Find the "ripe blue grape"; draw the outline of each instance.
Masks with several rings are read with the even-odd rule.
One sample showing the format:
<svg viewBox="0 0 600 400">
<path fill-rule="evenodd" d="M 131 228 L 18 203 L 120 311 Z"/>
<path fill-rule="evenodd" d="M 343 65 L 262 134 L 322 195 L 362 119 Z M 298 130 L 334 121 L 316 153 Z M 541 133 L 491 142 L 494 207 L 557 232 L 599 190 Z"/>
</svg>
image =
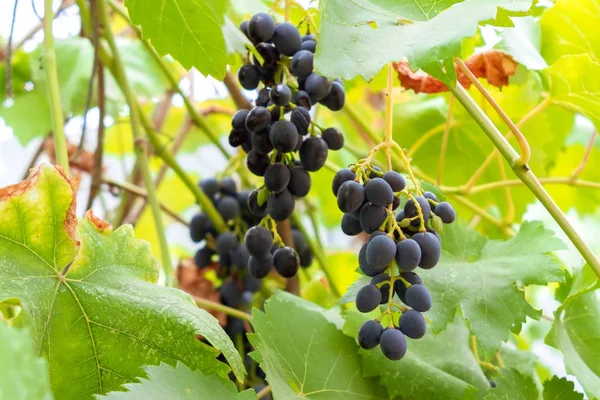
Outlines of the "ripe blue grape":
<svg viewBox="0 0 600 400">
<path fill-rule="evenodd" d="M 257 106 L 248 113 L 246 120 L 245 125 L 248 130 L 252 132 L 259 132 L 267 128 L 271 122 L 271 115 L 269 111 L 265 107 Z"/>
<path fill-rule="evenodd" d="M 260 256 L 250 256 L 248 263 L 248 268 L 251 275 L 256 278 L 259 279 L 263 278 L 268 275 L 273 267 L 273 257 L 269 252 Z"/>
<path fill-rule="evenodd" d="M 264 179 L 265 187 L 272 192 L 279 193 L 285 190 L 290 180 L 290 171 L 286 165 L 279 163 L 275 163 L 268 166 L 266 170 L 264 175 Z"/>
<path fill-rule="evenodd" d="M 438 263 L 441 253 L 441 244 L 437 237 L 433 234 L 429 232 L 422 233 L 418 233 L 412 236 L 412 239 L 417 242 L 421 250 L 421 259 L 419 263 L 419 266 L 424 269 L 430 269 L 434 267 Z"/>
<path fill-rule="evenodd" d="M 426 312 L 430 310 L 432 303 L 431 297 L 427 289 L 421 285 L 418 284 L 410 286 L 406 291 L 405 296 L 405 304 L 417 311 L 422 312 Z"/>
<path fill-rule="evenodd" d="M 337 194 L 337 202 L 338 206 L 341 211 L 346 213 L 355 211 L 360 208 L 363 204 L 365 197 L 364 191 L 365 193 L 364 187 L 360 183 L 350 180 L 348 180 L 340 185 Z"/>
<path fill-rule="evenodd" d="M 293 195 L 297 197 L 305 197 L 309 193 L 311 186 L 311 179 L 310 175 L 306 169 L 302 166 L 297 166 L 290 169 L 290 179 L 287 187 L 290 192 Z"/>
<path fill-rule="evenodd" d="M 345 213 L 342 218 L 341 223 L 341 228 L 344 234 L 350 236 L 354 236 L 362 233 L 361 223 L 350 213 Z"/>
<path fill-rule="evenodd" d="M 272 40 L 273 44 L 280 53 L 288 56 L 292 56 L 301 49 L 301 45 L 302 43 L 300 34 L 297 28 L 293 24 L 286 22 L 276 25 Z"/>
<path fill-rule="evenodd" d="M 450 203 L 446 202 L 441 202 L 436 205 L 434 210 L 435 214 L 441 218 L 442 222 L 447 224 L 453 222 L 456 218 L 456 213 L 454 209 Z"/>
<path fill-rule="evenodd" d="M 404 334 L 410 338 L 415 339 L 421 338 L 425 335 L 427 327 L 426 322 L 423 316 L 420 312 L 413 310 L 408 310 L 401 315 L 399 322 L 399 328 Z"/>
<path fill-rule="evenodd" d="M 332 84 L 331 92 L 323 98 L 319 102 L 328 108 L 333 111 L 338 111 L 342 109 L 345 103 L 345 91 L 342 85 L 335 81 Z"/>
<path fill-rule="evenodd" d="M 298 132 L 294 124 L 286 120 L 281 120 L 272 124 L 269 133 L 270 140 L 275 149 L 281 152 L 286 153 L 293 151 L 297 143 L 298 137 Z"/>
<path fill-rule="evenodd" d="M 345 168 L 338 171 L 334 176 L 332 183 L 332 190 L 334 195 L 336 196 L 338 195 L 338 191 L 341 185 L 345 182 L 355 180 L 356 176 L 354 172 L 347 168 Z"/>
<path fill-rule="evenodd" d="M 290 217 L 295 207 L 295 200 L 292 194 L 285 188 L 282 192 L 278 193 L 272 193 L 269 197 L 267 203 L 267 210 L 270 216 L 276 221 L 282 221 Z"/>
<path fill-rule="evenodd" d="M 203 213 L 195 215 L 192 219 L 190 223 L 190 235 L 191 239 L 195 242 L 199 242 L 204 239 L 204 238 L 208 232 L 207 228 L 210 222 L 210 221 L 207 215 Z"/>
<path fill-rule="evenodd" d="M 299 266 L 300 261 L 298 255 L 294 249 L 286 246 L 275 251 L 273 256 L 274 260 L 274 266 L 276 270 L 281 276 L 285 278 L 289 278 L 293 277 L 297 273 Z"/>
<path fill-rule="evenodd" d="M 307 77 L 304 86 L 304 90 L 311 96 L 311 101 L 316 102 L 322 99 L 330 93 L 332 86 L 331 81 L 315 72 L 311 72 Z"/>
<path fill-rule="evenodd" d="M 356 306 L 359 311 L 363 313 L 367 313 L 374 310 L 380 304 L 381 300 L 381 293 L 379 289 L 373 285 L 369 285 L 363 286 L 358 292 L 356 296 Z"/>
<path fill-rule="evenodd" d="M 218 199 L 216 206 L 218 211 L 226 222 L 233 219 L 240 215 L 241 209 L 236 197 L 228 196 L 223 196 Z"/>
<path fill-rule="evenodd" d="M 429 220 L 430 216 L 430 204 L 426 198 L 419 196 L 415 196 L 416 199 L 421 208 L 422 213 L 425 224 Z M 414 217 L 418 215 L 417 207 L 416 207 L 415 203 L 411 198 L 406 203 L 404 207 L 404 212 L 407 218 Z M 419 220 L 417 219 L 413 221 L 414 225 L 412 226 L 419 226 Z"/>
<path fill-rule="evenodd" d="M 253 190 L 248 197 L 247 203 L 248 205 L 248 209 L 250 210 L 251 214 L 259 218 L 263 218 L 267 214 L 266 209 L 266 202 L 261 205 L 258 204 L 258 198 L 259 190 Z"/>
<path fill-rule="evenodd" d="M 326 142 L 328 149 L 336 151 L 341 149 L 344 144 L 344 138 L 342 133 L 336 128 L 331 127 L 324 130 L 321 135 L 321 138 Z"/>
<path fill-rule="evenodd" d="M 270 231 L 263 227 L 259 226 L 254 226 L 247 231 L 244 240 L 246 247 L 248 251 L 252 256 L 259 257 L 269 253 L 273 242 L 273 237 Z"/>
<path fill-rule="evenodd" d="M 390 293 L 390 285 L 391 284 L 387 283 L 382 285 L 379 289 L 381 293 L 381 299 L 380 304 L 385 304 L 388 302 Z M 391 277 L 387 274 L 378 274 L 371 279 L 370 284 L 372 285 L 376 285 L 382 282 L 389 281 Z"/>
<path fill-rule="evenodd" d="M 241 67 L 238 72 L 238 79 L 242 87 L 247 90 L 252 90 L 256 89 L 260 81 L 260 74 L 258 69 L 255 65 L 247 64 Z"/>
<path fill-rule="evenodd" d="M 362 230 L 369 234 L 373 232 L 378 230 L 385 220 L 387 215 L 385 208 L 371 203 L 367 203 L 361 208 L 359 220 Z"/>
<path fill-rule="evenodd" d="M 365 194 L 367 199 L 374 204 L 379 206 L 384 207 L 393 202 L 394 195 L 392 189 L 388 183 L 381 178 L 374 178 L 369 181 L 365 186 Z"/>
<path fill-rule="evenodd" d="M 299 152 L 300 158 L 305 169 L 312 172 L 315 172 L 321 169 L 324 165 L 328 155 L 328 148 L 326 142 L 322 139 L 318 137 L 310 137 L 303 142 Z"/>
<path fill-rule="evenodd" d="M 382 179 L 386 181 L 390 186 L 394 193 L 401 191 L 405 188 L 406 184 L 404 179 L 402 175 L 395 171 L 388 171 L 383 174 Z"/>
<path fill-rule="evenodd" d="M 400 273 L 400 277 L 401 277 L 409 283 L 413 285 L 422 284 L 422 281 L 418 275 L 413 272 L 408 272 L 404 271 Z M 402 281 L 398 280 L 394 284 L 395 288 L 395 292 L 404 304 L 406 303 L 405 298 L 405 294 L 407 289 Z"/>
<path fill-rule="evenodd" d="M 278 84 L 271 88 L 270 94 L 270 98 L 273 104 L 280 106 L 284 106 L 288 105 L 291 100 L 292 96 L 292 92 L 290 88 L 285 84 Z"/>
<path fill-rule="evenodd" d="M 400 268 L 406 271 L 411 271 L 415 269 L 419 264 L 421 260 L 421 249 L 419 245 L 415 240 L 408 238 L 397 243 L 396 249 L 396 254 L 395 258 Z"/>
<path fill-rule="evenodd" d="M 290 69 L 292 74 L 297 77 L 302 78 L 306 78 L 312 73 L 313 69 L 313 64 L 314 56 L 312 52 L 305 50 L 301 50 L 295 53 L 290 62 Z"/>
<path fill-rule="evenodd" d="M 396 246 L 393 240 L 386 235 L 379 235 L 371 240 L 368 244 L 367 251 L 367 263 L 376 269 L 381 269 L 386 267 L 394 260 L 396 251 Z"/>
<path fill-rule="evenodd" d="M 373 320 L 369 320 L 362 324 L 359 330 L 357 339 L 360 346 L 365 349 L 371 349 L 376 347 L 379 343 L 380 337 L 384 330 L 380 323 Z"/>
<path fill-rule="evenodd" d="M 379 343 L 381 350 L 385 357 L 391 360 L 399 360 L 405 356 L 407 349 L 407 342 L 404 334 L 400 330 L 394 329 L 387 329 L 381 334 Z"/>
<path fill-rule="evenodd" d="M 201 269 L 207 266 L 211 263 L 211 256 L 215 253 L 207 247 L 203 247 L 198 250 L 195 254 L 194 259 L 195 264 L 197 268 Z"/>
<path fill-rule="evenodd" d="M 251 39 L 256 43 L 261 42 L 265 42 L 271 39 L 275 31 L 276 26 L 273 17 L 266 13 L 256 13 L 250 20 L 248 26 L 248 33 Z"/>
</svg>

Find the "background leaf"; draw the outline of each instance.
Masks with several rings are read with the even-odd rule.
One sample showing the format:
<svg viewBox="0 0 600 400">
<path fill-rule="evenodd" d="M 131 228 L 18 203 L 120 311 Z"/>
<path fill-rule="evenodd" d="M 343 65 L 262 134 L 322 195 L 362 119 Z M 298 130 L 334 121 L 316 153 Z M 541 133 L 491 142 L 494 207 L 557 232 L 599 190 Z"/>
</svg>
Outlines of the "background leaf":
<svg viewBox="0 0 600 400">
<path fill-rule="evenodd" d="M 158 366 L 150 366 L 144 367 L 147 377 L 139 379 L 139 383 L 130 383 L 123 386 L 128 392 L 111 392 L 104 396 L 97 396 L 97 399 L 116 400 L 135 400 L 139 399 L 152 400 L 172 399 L 183 400 L 213 399 L 226 400 L 246 400 L 257 399 L 252 389 L 239 393 L 235 385 L 229 381 L 225 381 L 215 375 L 206 375 L 199 371 L 193 371 L 184 364 L 178 363 L 175 367 L 162 363 Z"/>
<path fill-rule="evenodd" d="M 15 400 L 52 400 L 47 362 L 43 359 L 38 357 L 34 348 L 29 331 L 24 329 L 9 328 L 4 322 L 0 321 L 0 375 L 0 398 Z"/>
<path fill-rule="evenodd" d="M 26 324 L 30 326 L 38 351 L 49 360 L 51 383 L 57 398 L 90 397 L 96 393 L 107 393 L 140 375 L 142 365 L 181 361 L 193 368 L 226 375 L 228 368 L 215 359 L 219 352 L 198 340 L 204 338 L 222 351 L 240 380 L 244 375 L 242 362 L 235 348 L 214 317 L 196 306 L 188 295 L 180 291 L 155 285 L 158 275 L 157 266 L 147 244 L 134 239 L 132 227 L 124 226 L 114 231 L 89 218 L 77 225 L 74 213 L 74 190 L 61 171 L 47 164 L 36 170 L 27 182 L 0 190 L 0 299 L 19 298 L 22 304 Z"/>
</svg>

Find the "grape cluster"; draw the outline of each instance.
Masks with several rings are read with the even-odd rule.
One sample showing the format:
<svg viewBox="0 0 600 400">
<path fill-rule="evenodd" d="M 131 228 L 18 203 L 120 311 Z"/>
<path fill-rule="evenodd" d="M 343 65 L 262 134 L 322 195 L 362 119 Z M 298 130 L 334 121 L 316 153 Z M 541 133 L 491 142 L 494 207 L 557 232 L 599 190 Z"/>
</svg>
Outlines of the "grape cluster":
<svg viewBox="0 0 600 400">
<path fill-rule="evenodd" d="M 311 187 L 311 173 L 320 170 L 326 162 L 329 150 L 338 150 L 343 147 L 344 137 L 337 128 L 321 129 L 311 118 L 310 110 L 313 105 L 319 103 L 334 111 L 341 110 L 345 101 L 345 90 L 340 80 L 331 81 L 313 71 L 313 56 L 317 44 L 315 36 L 311 34 L 301 35 L 295 26 L 286 22 L 277 24 L 269 14 L 259 13 L 242 23 L 240 28 L 253 44 L 256 51 L 263 59 L 262 64 L 255 56 L 249 56 L 248 63 L 239 68 L 238 79 L 245 89 L 254 90 L 262 83 L 253 110 L 240 110 L 233 116 L 229 142 L 234 147 L 240 146 L 247 154 L 246 163 L 248 170 L 257 176 L 263 177 L 264 183 L 260 189 L 262 194 L 251 199 L 251 211 L 260 216 L 269 215 L 274 221 L 283 221 L 290 217 L 295 207 L 296 198 L 306 197 Z M 255 260 L 267 261 L 267 250 L 263 248 L 249 249 Z M 288 250 L 279 253 L 279 259 L 293 259 L 293 254 Z M 267 233 L 258 229 L 254 235 L 267 241 Z M 266 267 L 259 268 L 256 264 L 254 269 L 266 271 Z M 286 274 L 294 268 L 289 264 Z"/>
<path fill-rule="evenodd" d="M 406 336 L 413 339 L 424 337 L 426 330 L 426 321 L 421 313 L 429 311 L 432 304 L 431 296 L 414 270 L 418 267 L 425 269 L 432 269 L 440 258 L 441 238 L 434 228 L 455 221 L 456 213 L 448 202 L 440 202 L 432 192 L 422 192 L 417 182 L 412 182 L 414 196 L 408 189 L 404 176 L 394 171 L 384 172 L 364 161 L 341 170 L 334 177 L 332 187 L 338 206 L 344 213 L 341 224 L 344 233 L 353 236 L 364 232 L 369 234 L 368 241 L 361 248 L 359 254 L 359 266 L 362 273 L 371 278 L 370 283 L 359 290 L 355 300 L 359 312 L 368 313 L 385 304 L 386 309 L 377 320 L 369 320 L 362 325 L 358 334 L 358 342 L 362 348 L 371 349 L 379 345 L 383 354 L 391 360 L 399 360 L 405 355 L 407 348 Z M 393 211 L 399 208 L 403 197 L 407 198 L 402 208 L 395 215 Z M 408 308 L 394 302 L 394 294 L 398 297 Z M 386 316 L 388 328 L 384 328 L 380 322 Z M 392 306 L 400 312 L 399 319 L 396 312 L 392 311 Z"/>
</svg>

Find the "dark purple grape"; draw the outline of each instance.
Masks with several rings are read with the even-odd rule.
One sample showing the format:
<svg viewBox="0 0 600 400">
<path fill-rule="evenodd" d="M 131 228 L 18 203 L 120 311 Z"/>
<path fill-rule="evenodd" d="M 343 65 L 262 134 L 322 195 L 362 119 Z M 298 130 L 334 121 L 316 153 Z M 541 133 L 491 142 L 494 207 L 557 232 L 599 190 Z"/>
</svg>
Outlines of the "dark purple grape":
<svg viewBox="0 0 600 400">
<path fill-rule="evenodd" d="M 231 253 L 231 258 L 232 264 L 237 266 L 238 268 L 243 269 L 247 267 L 250 255 L 247 250 L 244 244 L 238 244 Z"/>
<path fill-rule="evenodd" d="M 281 120 L 274 123 L 269 130 L 269 138 L 275 149 L 281 152 L 286 153 L 293 151 L 297 143 L 298 137 L 298 132 L 294 124 L 286 120 Z"/>
<path fill-rule="evenodd" d="M 215 253 L 212 251 L 207 247 L 203 247 L 196 252 L 194 257 L 194 261 L 197 268 L 201 269 L 207 266 L 211 263 L 211 256 Z"/>
<path fill-rule="evenodd" d="M 395 258 L 400 268 L 406 271 L 411 271 L 415 269 L 421 261 L 421 249 L 419 245 L 415 240 L 408 238 L 397 243 L 397 249 Z"/>
<path fill-rule="evenodd" d="M 311 122 L 310 112 L 306 108 L 299 106 L 292 110 L 290 120 L 296 127 L 299 134 L 302 135 L 306 135 Z"/>
<path fill-rule="evenodd" d="M 378 206 L 372 203 L 366 203 L 361 209 L 359 220 L 360 222 L 359 224 L 366 233 L 371 233 L 378 230 L 385 220 L 387 215 L 385 207 Z"/>
<path fill-rule="evenodd" d="M 438 201 L 438 199 L 436 195 L 432 192 L 431 192 L 428 191 L 423 193 L 423 197 L 426 197 L 424 198 L 432 200 L 437 203 Z"/>
<path fill-rule="evenodd" d="M 237 194 L 237 185 L 233 179 L 234 178 L 228 177 L 226 177 L 221 180 L 220 185 L 220 192 L 225 195 L 234 196 L 238 195 Z"/>
<path fill-rule="evenodd" d="M 259 90 L 258 95 L 255 101 L 255 105 L 258 107 L 266 107 L 268 104 L 270 100 L 270 89 L 265 87 Z"/>
<path fill-rule="evenodd" d="M 426 224 L 430 217 L 430 206 L 428 201 L 426 198 L 419 196 L 415 196 L 416 199 L 421 208 L 423 215 L 424 221 Z M 415 202 L 410 198 L 406 203 L 404 207 L 404 212 L 406 216 L 410 218 L 418 215 L 417 206 L 416 208 Z M 419 226 L 419 220 L 417 219 L 412 222 L 416 222 L 415 226 Z"/>
<path fill-rule="evenodd" d="M 272 193 L 269 197 L 267 203 L 267 210 L 270 216 L 276 221 L 282 221 L 290 217 L 295 207 L 295 201 L 293 195 L 286 189 L 279 193 Z"/>
<path fill-rule="evenodd" d="M 328 153 L 328 147 L 324 140 L 318 137 L 309 137 L 303 142 L 299 152 L 300 158 L 305 169 L 312 172 L 320 170 L 324 165 L 327 159 Z"/>
<path fill-rule="evenodd" d="M 379 289 L 373 285 L 369 285 L 363 286 L 358 292 L 356 296 L 356 306 L 359 311 L 363 313 L 367 313 L 372 311 L 380 305 L 381 299 L 381 293 Z"/>
<path fill-rule="evenodd" d="M 365 195 L 368 200 L 376 205 L 384 207 L 393 202 L 394 195 L 392 189 L 388 183 L 381 178 L 374 178 L 369 181 L 365 186 Z"/>
<path fill-rule="evenodd" d="M 190 235 L 191 239 L 195 242 L 199 242 L 204 239 L 204 238 L 208 232 L 207 228 L 210 222 L 210 220 L 206 214 L 202 213 L 195 215 L 192 219 L 190 223 Z"/>
<path fill-rule="evenodd" d="M 250 20 L 248 26 L 248 34 L 251 39 L 256 43 L 261 42 L 265 42 L 271 39 L 274 34 L 276 28 L 274 19 L 269 14 L 265 13 L 256 13 Z"/>
<path fill-rule="evenodd" d="M 251 275 L 256 278 L 259 279 L 263 278 L 268 275 L 273 267 L 273 256 L 269 253 L 267 253 L 257 257 L 255 256 L 250 256 L 248 263 L 248 268 Z"/>
<path fill-rule="evenodd" d="M 304 40 L 306 41 L 302 42 L 301 47 L 302 50 L 311 51 L 309 52 L 314 53 L 316 50 L 316 46 L 317 44 L 315 40 Z"/>
<path fill-rule="evenodd" d="M 233 115 L 231 123 L 232 127 L 232 128 L 240 130 L 246 130 L 246 126 L 245 123 L 248 113 L 249 115 L 249 110 L 244 109 L 240 109 Z"/>
<path fill-rule="evenodd" d="M 315 72 L 311 72 L 306 79 L 304 86 L 304 90 L 309 94 L 313 102 L 319 101 L 329 94 L 330 90 L 331 92 L 332 85 L 331 81 Z"/>
<path fill-rule="evenodd" d="M 320 103 L 328 108 L 333 111 L 338 111 L 342 109 L 345 103 L 345 91 L 342 85 L 337 82 L 333 82 L 332 87 L 330 93 L 320 100 Z"/>
<path fill-rule="evenodd" d="M 290 70 L 293 75 L 300 78 L 306 78 L 312 73 L 313 69 L 313 62 L 314 56 L 312 52 L 305 50 L 301 50 L 295 53 L 290 62 Z"/>
<path fill-rule="evenodd" d="M 242 87 L 247 90 L 253 90 L 257 88 L 260 81 L 260 76 L 258 68 L 255 66 L 250 64 L 246 64 L 241 67 L 238 72 L 238 79 Z"/>
<path fill-rule="evenodd" d="M 342 218 L 341 224 L 341 228 L 344 234 L 350 236 L 354 236 L 359 234 L 363 232 L 360 221 L 356 220 L 352 214 L 345 213 Z"/>
<path fill-rule="evenodd" d="M 236 247 L 238 243 L 237 238 L 232 232 L 223 232 L 218 235 L 215 242 L 216 249 L 219 254 L 227 253 L 232 250 Z"/>
<path fill-rule="evenodd" d="M 421 278 L 413 272 L 404 271 L 400 273 L 400 277 L 404 279 L 409 283 L 413 285 L 422 284 Z M 405 295 L 407 288 L 401 280 L 398 280 L 394 282 L 395 292 L 404 304 L 406 302 Z"/>
<path fill-rule="evenodd" d="M 380 346 L 381 350 L 385 357 L 391 360 L 399 360 L 403 358 L 406 353 L 407 349 L 407 342 L 404 334 L 400 330 L 394 329 L 387 329 L 380 335 Z"/>
<path fill-rule="evenodd" d="M 426 312 L 430 310 L 432 303 L 431 297 L 429 293 L 425 287 L 418 284 L 410 286 L 406 291 L 405 296 L 405 304 L 417 311 L 422 312 Z"/>
<path fill-rule="evenodd" d="M 220 185 L 218 181 L 214 178 L 208 178 L 204 179 L 199 182 L 199 186 L 206 195 L 207 197 L 212 198 L 218 193 L 220 189 Z"/>
<path fill-rule="evenodd" d="M 248 32 L 249 21 L 248 20 L 244 20 L 239 26 L 239 29 L 243 32 L 246 37 L 251 40 L 251 39 Z"/>
<path fill-rule="evenodd" d="M 336 128 L 331 127 L 326 129 L 322 132 L 321 137 L 326 143 L 328 147 L 328 149 L 336 151 L 341 149 L 344 144 L 344 138 L 342 133 Z"/>
<path fill-rule="evenodd" d="M 233 219 L 240 215 L 241 209 L 236 197 L 228 196 L 223 196 L 218 199 L 216 206 L 218 211 L 226 222 Z"/>
<path fill-rule="evenodd" d="M 271 247 L 273 242 L 273 237 L 270 231 L 263 227 L 259 226 L 254 226 L 247 231 L 244 240 L 247 249 L 249 253 L 253 256 L 259 257 L 270 252 Z"/>
<path fill-rule="evenodd" d="M 271 164 L 268 156 L 259 153 L 255 151 L 250 151 L 247 156 L 247 168 L 255 175 L 259 176 L 263 176 L 267 168 Z"/>
<path fill-rule="evenodd" d="M 435 207 L 434 212 L 437 216 L 441 218 L 442 222 L 447 224 L 453 222 L 456 218 L 456 213 L 454 209 L 450 203 L 446 202 L 439 202 Z"/>
<path fill-rule="evenodd" d="M 307 40 L 315 40 L 316 42 L 316 36 L 313 34 L 306 34 L 301 37 L 301 41 L 303 42 Z"/>
<path fill-rule="evenodd" d="M 297 166 L 290 169 L 290 179 L 287 187 L 290 192 L 293 195 L 297 197 L 305 197 L 309 193 L 311 186 L 311 178 L 309 173 L 303 166 Z"/>
<path fill-rule="evenodd" d="M 247 140 L 250 133 L 244 128 L 243 130 L 237 129 L 232 129 L 229 134 L 228 139 L 229 144 L 233 147 L 237 147 L 244 144 Z"/>
<path fill-rule="evenodd" d="M 359 209 L 363 204 L 365 197 L 365 191 L 363 186 L 357 182 L 349 180 L 340 185 L 337 194 L 337 202 L 339 209 L 343 212 L 348 213 L 353 212 Z"/>
<path fill-rule="evenodd" d="M 296 52 L 300 50 L 302 42 L 297 28 L 292 24 L 284 21 L 276 26 L 272 39 L 273 43 L 279 52 L 287 56 L 293 56 Z"/>
<path fill-rule="evenodd" d="M 395 171 L 386 171 L 382 177 L 382 179 L 386 181 L 390 186 L 394 193 L 402 191 L 406 185 L 405 181 L 402 175 Z"/>
<path fill-rule="evenodd" d="M 310 96 L 308 93 L 302 90 L 300 90 L 294 94 L 292 98 L 292 102 L 298 106 L 304 107 L 309 111 L 312 106 Z"/>
<path fill-rule="evenodd" d="M 441 244 L 437 237 L 433 234 L 429 232 L 422 233 L 417 233 L 411 237 L 412 239 L 417 242 L 421 250 L 421 259 L 419 263 L 419 266 L 424 269 L 430 269 L 434 267 L 438 263 L 441 253 Z"/>
<path fill-rule="evenodd" d="M 274 256 L 274 266 L 276 270 L 281 276 L 285 278 L 289 278 L 293 277 L 298 272 L 299 266 L 300 261 L 298 255 L 294 249 L 286 246 L 275 251 Z"/>
<path fill-rule="evenodd" d="M 379 343 L 380 337 L 384 330 L 380 323 L 373 320 L 369 320 L 362 324 L 359 330 L 357 339 L 360 346 L 365 349 L 371 349 L 376 348 Z"/>
<path fill-rule="evenodd" d="M 278 193 L 282 192 L 287 186 L 290 180 L 290 172 L 287 166 L 283 164 L 279 163 L 275 163 L 270 165 L 266 170 L 264 176 L 264 182 L 267 189 L 273 192 Z"/>
<path fill-rule="evenodd" d="M 415 339 L 420 339 L 425 335 L 427 327 L 426 322 L 423 316 L 420 312 L 413 310 L 408 310 L 401 315 L 399 322 L 399 328 L 404 334 L 410 338 Z"/>
<path fill-rule="evenodd" d="M 262 133 L 258 133 L 252 132 L 251 135 L 252 150 L 259 154 L 263 155 L 267 155 L 269 153 L 273 150 L 273 146 L 270 141 L 268 133 L 266 134 Z"/>
<path fill-rule="evenodd" d="M 367 263 L 376 269 L 381 269 L 386 267 L 394 260 L 396 251 L 396 246 L 393 240 L 388 235 L 379 235 L 371 240 L 368 244 L 367 251 Z"/>
<path fill-rule="evenodd" d="M 283 84 L 277 84 L 271 89 L 270 94 L 270 98 L 272 102 L 276 105 L 280 106 L 284 106 L 288 105 L 291 100 L 292 96 L 292 91 L 287 85 Z"/>
<path fill-rule="evenodd" d="M 241 297 L 242 293 L 236 289 L 236 285 L 234 280 L 228 280 L 222 284 L 220 288 L 221 300 L 223 304 L 229 306 L 234 307 L 238 307 L 241 303 L 242 299 Z"/>
<path fill-rule="evenodd" d="M 340 187 L 344 182 L 353 180 L 356 178 L 356 174 L 349 169 L 345 168 L 338 171 L 334 176 L 332 183 L 332 190 L 334 195 L 337 196 Z"/>
<path fill-rule="evenodd" d="M 254 132 L 259 132 L 267 128 L 271 122 L 271 115 L 269 111 L 265 107 L 257 106 L 248 113 L 246 120 L 246 127 L 249 131 Z"/>
</svg>

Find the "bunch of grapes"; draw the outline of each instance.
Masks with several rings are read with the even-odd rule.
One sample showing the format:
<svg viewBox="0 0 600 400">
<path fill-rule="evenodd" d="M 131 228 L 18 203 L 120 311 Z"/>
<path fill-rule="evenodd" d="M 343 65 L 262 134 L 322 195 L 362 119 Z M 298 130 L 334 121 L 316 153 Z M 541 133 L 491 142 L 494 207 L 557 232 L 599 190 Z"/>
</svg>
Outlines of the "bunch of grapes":
<svg viewBox="0 0 600 400">
<path fill-rule="evenodd" d="M 331 81 L 313 71 L 313 54 L 317 45 L 314 35 L 308 34 L 302 36 L 295 26 L 286 22 L 277 24 L 269 14 L 259 13 L 242 23 L 240 28 L 254 45 L 255 51 L 262 56 L 262 63 L 254 56 L 248 56 L 248 63 L 241 67 L 238 74 L 239 81 L 245 89 L 254 90 L 262 83 L 253 110 L 240 110 L 233 116 L 229 142 L 234 147 L 240 146 L 247 154 L 246 163 L 248 170 L 257 176 L 263 177 L 263 185 L 249 197 L 249 209 L 257 216 L 263 217 L 268 214 L 275 222 L 288 219 L 294 210 L 296 198 L 306 197 L 311 187 L 311 173 L 320 170 L 326 162 L 329 150 L 338 150 L 343 147 L 344 137 L 337 128 L 321 129 L 311 118 L 310 110 L 313 105 L 319 103 L 334 111 L 341 110 L 345 101 L 345 91 L 340 80 Z M 264 245 L 247 248 L 252 256 L 252 269 L 262 276 L 268 269 L 269 229 L 257 229 L 251 231 L 249 238 Z M 285 249 L 276 258 L 282 260 L 293 259 L 292 251 Z M 285 271 L 286 276 L 295 269 L 289 262 Z"/>
<path fill-rule="evenodd" d="M 391 360 L 399 360 L 405 355 L 407 348 L 406 336 L 413 339 L 424 337 L 426 330 L 426 322 L 422 314 L 431 308 L 431 297 L 418 275 L 413 271 L 417 268 L 430 269 L 436 265 L 440 257 L 441 247 L 441 238 L 434 228 L 454 221 L 456 217 L 453 207 L 448 202 L 440 202 L 432 192 L 422 192 L 417 182 L 412 182 L 414 194 L 408 190 L 404 177 L 396 171 L 383 172 L 366 161 L 341 170 L 335 175 L 332 186 L 340 210 L 344 212 L 341 225 L 344 234 L 353 236 L 364 232 L 369 234 L 368 241 L 361 248 L 359 254 L 359 268 L 367 276 L 372 277 L 371 282 L 359 290 L 356 296 L 356 308 L 365 314 L 385 305 L 385 311 L 375 320 L 369 320 L 362 325 L 358 334 L 358 342 L 362 348 L 371 349 L 379 345 L 383 354 Z M 401 197 L 407 198 L 402 209 L 397 214 L 393 213 L 401 204 Z M 382 327 L 381 320 L 387 316 L 387 328 Z M 394 302 L 395 294 L 404 305 Z M 392 308 L 398 309 L 400 316 L 394 312 Z"/>
</svg>

